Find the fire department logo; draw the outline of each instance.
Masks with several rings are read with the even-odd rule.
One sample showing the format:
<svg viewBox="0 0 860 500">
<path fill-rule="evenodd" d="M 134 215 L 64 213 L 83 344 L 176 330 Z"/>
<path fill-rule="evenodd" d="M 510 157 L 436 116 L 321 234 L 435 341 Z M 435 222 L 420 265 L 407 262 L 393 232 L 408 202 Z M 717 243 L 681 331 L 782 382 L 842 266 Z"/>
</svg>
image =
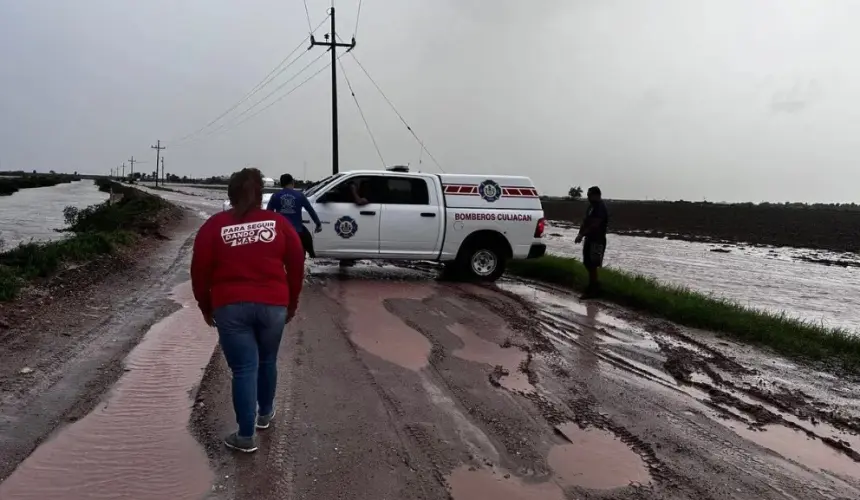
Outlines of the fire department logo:
<svg viewBox="0 0 860 500">
<path fill-rule="evenodd" d="M 286 209 L 291 210 L 295 208 L 295 197 L 291 195 L 284 195 L 280 197 L 281 209 Z"/>
<path fill-rule="evenodd" d="M 478 190 L 479 195 L 487 202 L 495 202 L 501 197 L 502 193 L 502 189 L 495 181 L 491 180 L 486 180 L 479 185 Z"/>
<path fill-rule="evenodd" d="M 348 216 L 343 216 L 336 221 L 334 225 L 334 229 L 338 236 L 346 239 L 350 238 L 356 234 L 358 229 L 357 222 L 352 218 Z"/>
</svg>

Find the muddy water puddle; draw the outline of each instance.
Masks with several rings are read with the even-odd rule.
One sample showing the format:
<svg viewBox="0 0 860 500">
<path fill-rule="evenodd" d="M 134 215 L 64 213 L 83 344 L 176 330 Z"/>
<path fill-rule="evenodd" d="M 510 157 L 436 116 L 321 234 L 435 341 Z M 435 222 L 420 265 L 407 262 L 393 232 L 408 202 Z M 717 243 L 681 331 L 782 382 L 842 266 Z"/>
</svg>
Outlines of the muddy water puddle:
<svg viewBox="0 0 860 500">
<path fill-rule="evenodd" d="M 524 480 L 513 475 L 503 469 L 462 466 L 454 470 L 448 479 L 452 497 L 455 500 L 565 500 L 564 488 L 575 487 L 591 490 L 609 490 L 636 485 L 647 485 L 651 480 L 648 468 L 642 458 L 610 432 L 594 428 L 582 429 L 575 423 L 560 425 L 556 429 L 568 443 L 552 446 L 546 459 L 551 469 L 550 477 L 542 480 Z"/>
<path fill-rule="evenodd" d="M 63 429 L 33 452 L 0 487 L 0 498 L 44 500 L 82 498 L 112 499 L 116 498 L 151 499 L 198 499 L 208 492 L 213 478 L 205 453 L 187 430 L 192 404 L 188 394 L 200 379 L 214 347 L 218 335 L 204 325 L 193 302 L 189 282 L 174 289 L 173 298 L 184 307 L 152 327 L 143 340 L 130 354 L 126 362 L 126 372 L 112 390 L 106 402 L 79 421 Z"/>
<path fill-rule="evenodd" d="M 791 426 L 806 433 L 810 433 L 822 438 L 831 438 L 844 443 L 850 449 L 860 453 L 860 436 L 843 431 L 828 423 L 819 420 L 803 419 L 794 414 L 786 412 L 767 401 L 736 389 L 716 384 L 710 376 L 697 372 L 692 374 L 691 381 L 705 386 L 718 387 L 745 405 L 760 407 L 784 420 Z M 732 410 L 736 410 L 721 402 L 719 406 Z M 702 390 L 695 389 L 698 393 L 705 394 Z M 860 468 L 860 462 L 857 467 Z"/>
<path fill-rule="evenodd" d="M 503 347 L 493 342 L 485 340 L 461 323 L 456 323 L 450 327 L 450 331 L 459 337 L 463 343 L 463 347 L 453 351 L 453 355 L 469 361 L 502 367 L 503 373 L 498 374 L 498 384 L 505 388 L 517 392 L 533 392 L 534 388 L 529 382 L 527 374 L 521 370 L 521 366 L 526 362 L 527 354 L 515 346 Z"/>
<path fill-rule="evenodd" d="M 466 466 L 461 466 L 450 475 L 448 480 L 453 500 L 566 500 L 561 488 L 553 482 L 533 483 L 527 483 L 502 470 L 477 469 Z"/>
<path fill-rule="evenodd" d="M 549 452 L 548 463 L 562 485 L 601 490 L 620 488 L 632 484 L 645 485 L 651 481 L 647 466 L 640 456 L 632 450 L 612 433 L 596 428 L 581 429 L 577 424 L 569 423 L 555 428 L 571 443 L 554 446 Z"/>
<path fill-rule="evenodd" d="M 831 472 L 841 476 L 860 480 L 860 464 L 844 454 L 830 447 L 818 439 L 809 437 L 806 433 L 779 425 L 769 425 L 760 430 L 753 429 L 738 423 L 731 423 L 728 427 L 745 439 L 814 470 L 822 470 Z"/>
<path fill-rule="evenodd" d="M 756 416 L 723 400 L 716 400 L 704 390 L 696 386 L 682 384 L 677 387 L 677 391 L 695 401 L 698 412 L 744 439 L 813 471 L 827 471 L 842 477 L 860 479 L 860 463 L 844 452 L 825 442 L 822 438 L 828 438 L 845 443 L 849 450 L 860 451 L 860 437 L 841 431 L 829 424 L 819 421 L 814 424 L 778 409 L 768 403 L 726 387 L 719 387 L 742 404 L 758 407 L 785 420 L 785 424 L 756 425 Z M 692 378 L 700 384 L 712 381 L 709 377 L 699 374 Z M 639 383 L 652 383 L 639 378 Z"/>
<path fill-rule="evenodd" d="M 426 337 L 406 324 L 384 307 L 384 299 L 407 299 L 419 301 L 431 296 L 433 292 L 433 286 L 413 283 L 393 283 L 362 281 L 353 281 L 348 283 L 332 282 L 324 289 L 327 295 L 342 304 L 349 314 L 348 321 L 349 337 L 352 342 L 362 349 L 385 360 L 411 370 L 420 370 L 428 365 L 431 343 Z"/>
<path fill-rule="evenodd" d="M 659 347 L 651 334 L 642 327 L 607 312 L 605 307 L 593 302 L 580 302 L 571 295 L 543 289 L 537 286 L 514 281 L 503 281 L 496 284 L 500 289 L 516 295 L 532 303 L 539 308 L 538 314 L 543 321 L 555 326 L 557 335 L 569 341 L 575 341 L 584 330 L 593 330 L 600 336 L 601 343 L 629 345 L 657 351 Z"/>
<path fill-rule="evenodd" d="M 592 307 L 522 284 L 506 285 L 502 287 L 540 305 L 545 305 L 538 314 L 542 327 L 547 335 L 560 341 L 591 352 L 604 363 L 615 366 L 649 386 L 659 385 L 677 394 L 683 394 L 701 403 L 700 410 L 742 438 L 814 471 L 824 470 L 840 476 L 856 479 L 860 476 L 860 463 L 852 458 L 860 449 L 860 437 L 841 431 L 832 425 L 818 420 L 806 420 L 784 411 L 765 401 L 730 386 L 719 384 L 709 376 L 700 372 L 693 372 L 691 381 L 694 385 L 679 384 L 671 375 L 667 374 L 660 361 L 653 365 L 651 359 L 644 363 L 625 355 L 625 350 L 632 349 L 638 355 L 650 353 L 663 359 L 663 350 L 652 335 L 642 332 L 640 328 L 623 320 L 601 321 L 611 315 L 596 314 Z M 668 348 L 683 348 L 706 359 L 712 355 L 701 347 L 670 336 L 660 335 L 658 340 Z M 759 415 L 769 414 L 784 420 L 784 424 L 772 424 L 759 428 L 749 426 L 756 423 Z M 700 388 L 714 387 L 728 394 L 728 399 L 722 397 L 715 399 L 705 390 Z M 731 380 L 735 378 L 730 374 L 719 371 L 724 379 Z M 581 459 L 586 461 L 596 459 L 593 453 Z M 550 466 L 557 470 L 557 458 Z M 633 458 L 639 460 L 636 454 L 627 449 Z M 558 447 L 552 451 L 557 457 Z M 612 347 L 625 349 L 620 351 Z"/>
</svg>

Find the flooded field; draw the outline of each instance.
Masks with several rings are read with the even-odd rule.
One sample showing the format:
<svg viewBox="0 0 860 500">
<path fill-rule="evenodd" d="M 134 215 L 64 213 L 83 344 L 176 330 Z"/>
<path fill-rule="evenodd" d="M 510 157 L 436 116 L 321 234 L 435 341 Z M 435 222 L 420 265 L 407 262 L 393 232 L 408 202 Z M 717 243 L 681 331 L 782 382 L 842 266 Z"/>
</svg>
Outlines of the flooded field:
<svg viewBox="0 0 860 500">
<path fill-rule="evenodd" d="M 225 450 L 221 438 L 236 429 L 229 391 L 231 375 L 219 351 L 202 372 L 216 343 L 215 333 L 204 326 L 188 285 L 187 269 L 197 218 L 165 241 L 160 256 L 136 273 L 59 306 L 47 304 L 44 315 L 6 336 L 0 367 L 0 465 L 19 464 L 0 487 L 0 498 L 200 498 L 223 499 L 314 498 L 464 500 L 562 500 L 568 498 L 764 500 L 860 498 L 860 389 L 857 384 L 700 331 L 681 328 L 607 303 L 581 303 L 568 291 L 509 278 L 488 286 L 445 282 L 427 269 L 372 262 L 345 269 L 321 259 L 310 264 L 299 311 L 287 327 L 278 363 L 277 416 L 271 427 L 260 431 L 258 454 L 237 456 Z M 638 251 L 641 260 L 706 268 L 710 258 L 737 257 L 740 275 L 769 262 L 794 263 L 755 249 L 715 254 L 705 245 L 695 251 L 657 240 L 623 242 L 614 240 L 617 261 Z M 220 197 L 164 192 L 165 197 L 177 201 L 203 217 L 220 209 Z M 105 392 L 80 389 L 100 384 L 81 377 L 106 369 L 115 371 L 116 384 Z M 43 432 L 29 457 L 9 451 L 41 422 Z M 570 231 L 552 227 L 549 242 L 554 251 L 574 253 Z M 124 338 L 143 338 L 127 358 L 119 349 L 109 364 L 97 358 Z M 60 398 L 77 392 L 93 402 L 67 408 Z M 59 328 L 43 333 L 58 311 L 67 311 Z M 729 275 L 701 272 L 716 284 Z M 730 266 L 710 263 L 716 271 Z M 802 263 L 814 271 L 825 267 Z"/>
<path fill-rule="evenodd" d="M 24 189 L 10 196 L 0 196 L 0 237 L 5 241 L 7 248 L 31 240 L 44 241 L 61 239 L 64 235 L 54 230 L 64 228 L 63 209 L 67 206 L 84 207 L 105 201 L 108 195 L 99 191 L 93 182 L 89 180 L 82 181 L 42 188 Z"/>
<path fill-rule="evenodd" d="M 746 305 L 789 314 L 807 320 L 860 331 L 860 267 L 825 266 L 802 260 L 814 256 L 835 260 L 850 260 L 849 255 L 799 249 L 740 246 L 725 248 L 710 244 L 620 235 L 611 235 L 607 253 L 607 266 L 650 275 L 664 282 L 687 286 L 699 291 L 734 300 Z M 82 207 L 103 201 L 105 197 L 89 180 L 47 188 L 23 190 L 11 197 L 0 197 L 0 234 L 9 246 L 31 239 L 44 240 L 62 238 L 54 229 L 63 227 L 62 210 L 67 205 Z M 204 218 L 219 210 L 226 194 L 223 190 L 200 187 L 170 185 L 181 192 L 150 191 L 194 210 Z M 581 246 L 574 244 L 575 230 L 550 224 L 547 229 L 546 241 L 552 254 L 580 256 Z"/>
<path fill-rule="evenodd" d="M 652 276 L 663 282 L 686 286 L 701 292 L 733 300 L 745 305 L 776 312 L 781 312 L 813 322 L 860 331 L 860 267 L 847 268 L 810 263 L 800 259 L 814 252 L 801 249 L 736 246 L 725 248 L 711 244 L 610 234 L 608 243 L 605 264 L 610 267 Z M 550 253 L 581 258 L 582 247 L 573 243 L 577 230 L 548 224 L 546 241 Z M 848 259 L 844 254 L 838 254 L 839 259 Z"/>
</svg>

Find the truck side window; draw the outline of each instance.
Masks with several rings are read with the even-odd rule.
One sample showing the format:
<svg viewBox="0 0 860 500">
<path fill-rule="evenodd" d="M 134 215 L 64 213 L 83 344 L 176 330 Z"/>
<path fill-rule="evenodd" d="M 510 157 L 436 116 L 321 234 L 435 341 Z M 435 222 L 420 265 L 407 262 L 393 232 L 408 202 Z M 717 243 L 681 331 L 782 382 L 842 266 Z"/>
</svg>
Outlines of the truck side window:
<svg viewBox="0 0 860 500">
<path fill-rule="evenodd" d="M 386 198 L 385 203 L 392 204 L 429 205 L 429 193 L 427 183 L 424 179 L 417 178 L 395 177 L 388 177 L 386 180 Z"/>
<path fill-rule="evenodd" d="M 365 198 L 370 203 L 380 203 L 379 198 L 378 189 L 373 188 L 379 185 L 378 181 L 379 177 L 354 177 L 342 182 L 325 193 L 326 198 L 329 202 L 340 203 L 353 203 L 354 199 L 351 190 L 351 185 L 355 185 L 358 189 L 359 195 Z"/>
</svg>

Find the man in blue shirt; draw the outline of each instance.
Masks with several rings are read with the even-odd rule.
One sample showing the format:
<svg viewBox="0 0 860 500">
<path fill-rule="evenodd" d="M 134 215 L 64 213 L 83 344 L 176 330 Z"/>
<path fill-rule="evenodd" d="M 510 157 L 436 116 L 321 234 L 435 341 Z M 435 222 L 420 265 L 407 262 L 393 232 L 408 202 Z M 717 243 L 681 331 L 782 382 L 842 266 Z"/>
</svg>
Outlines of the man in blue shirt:
<svg viewBox="0 0 860 500">
<path fill-rule="evenodd" d="M 295 189 L 295 183 L 293 177 L 289 174 L 283 174 L 280 178 L 281 190 L 272 195 L 265 209 L 282 214 L 293 226 L 297 232 L 307 253 L 311 258 L 315 257 L 312 237 L 303 225 L 302 218 L 302 209 L 306 210 L 315 224 L 315 232 L 318 233 L 322 231 L 321 223 L 314 209 L 302 192 Z"/>
</svg>

